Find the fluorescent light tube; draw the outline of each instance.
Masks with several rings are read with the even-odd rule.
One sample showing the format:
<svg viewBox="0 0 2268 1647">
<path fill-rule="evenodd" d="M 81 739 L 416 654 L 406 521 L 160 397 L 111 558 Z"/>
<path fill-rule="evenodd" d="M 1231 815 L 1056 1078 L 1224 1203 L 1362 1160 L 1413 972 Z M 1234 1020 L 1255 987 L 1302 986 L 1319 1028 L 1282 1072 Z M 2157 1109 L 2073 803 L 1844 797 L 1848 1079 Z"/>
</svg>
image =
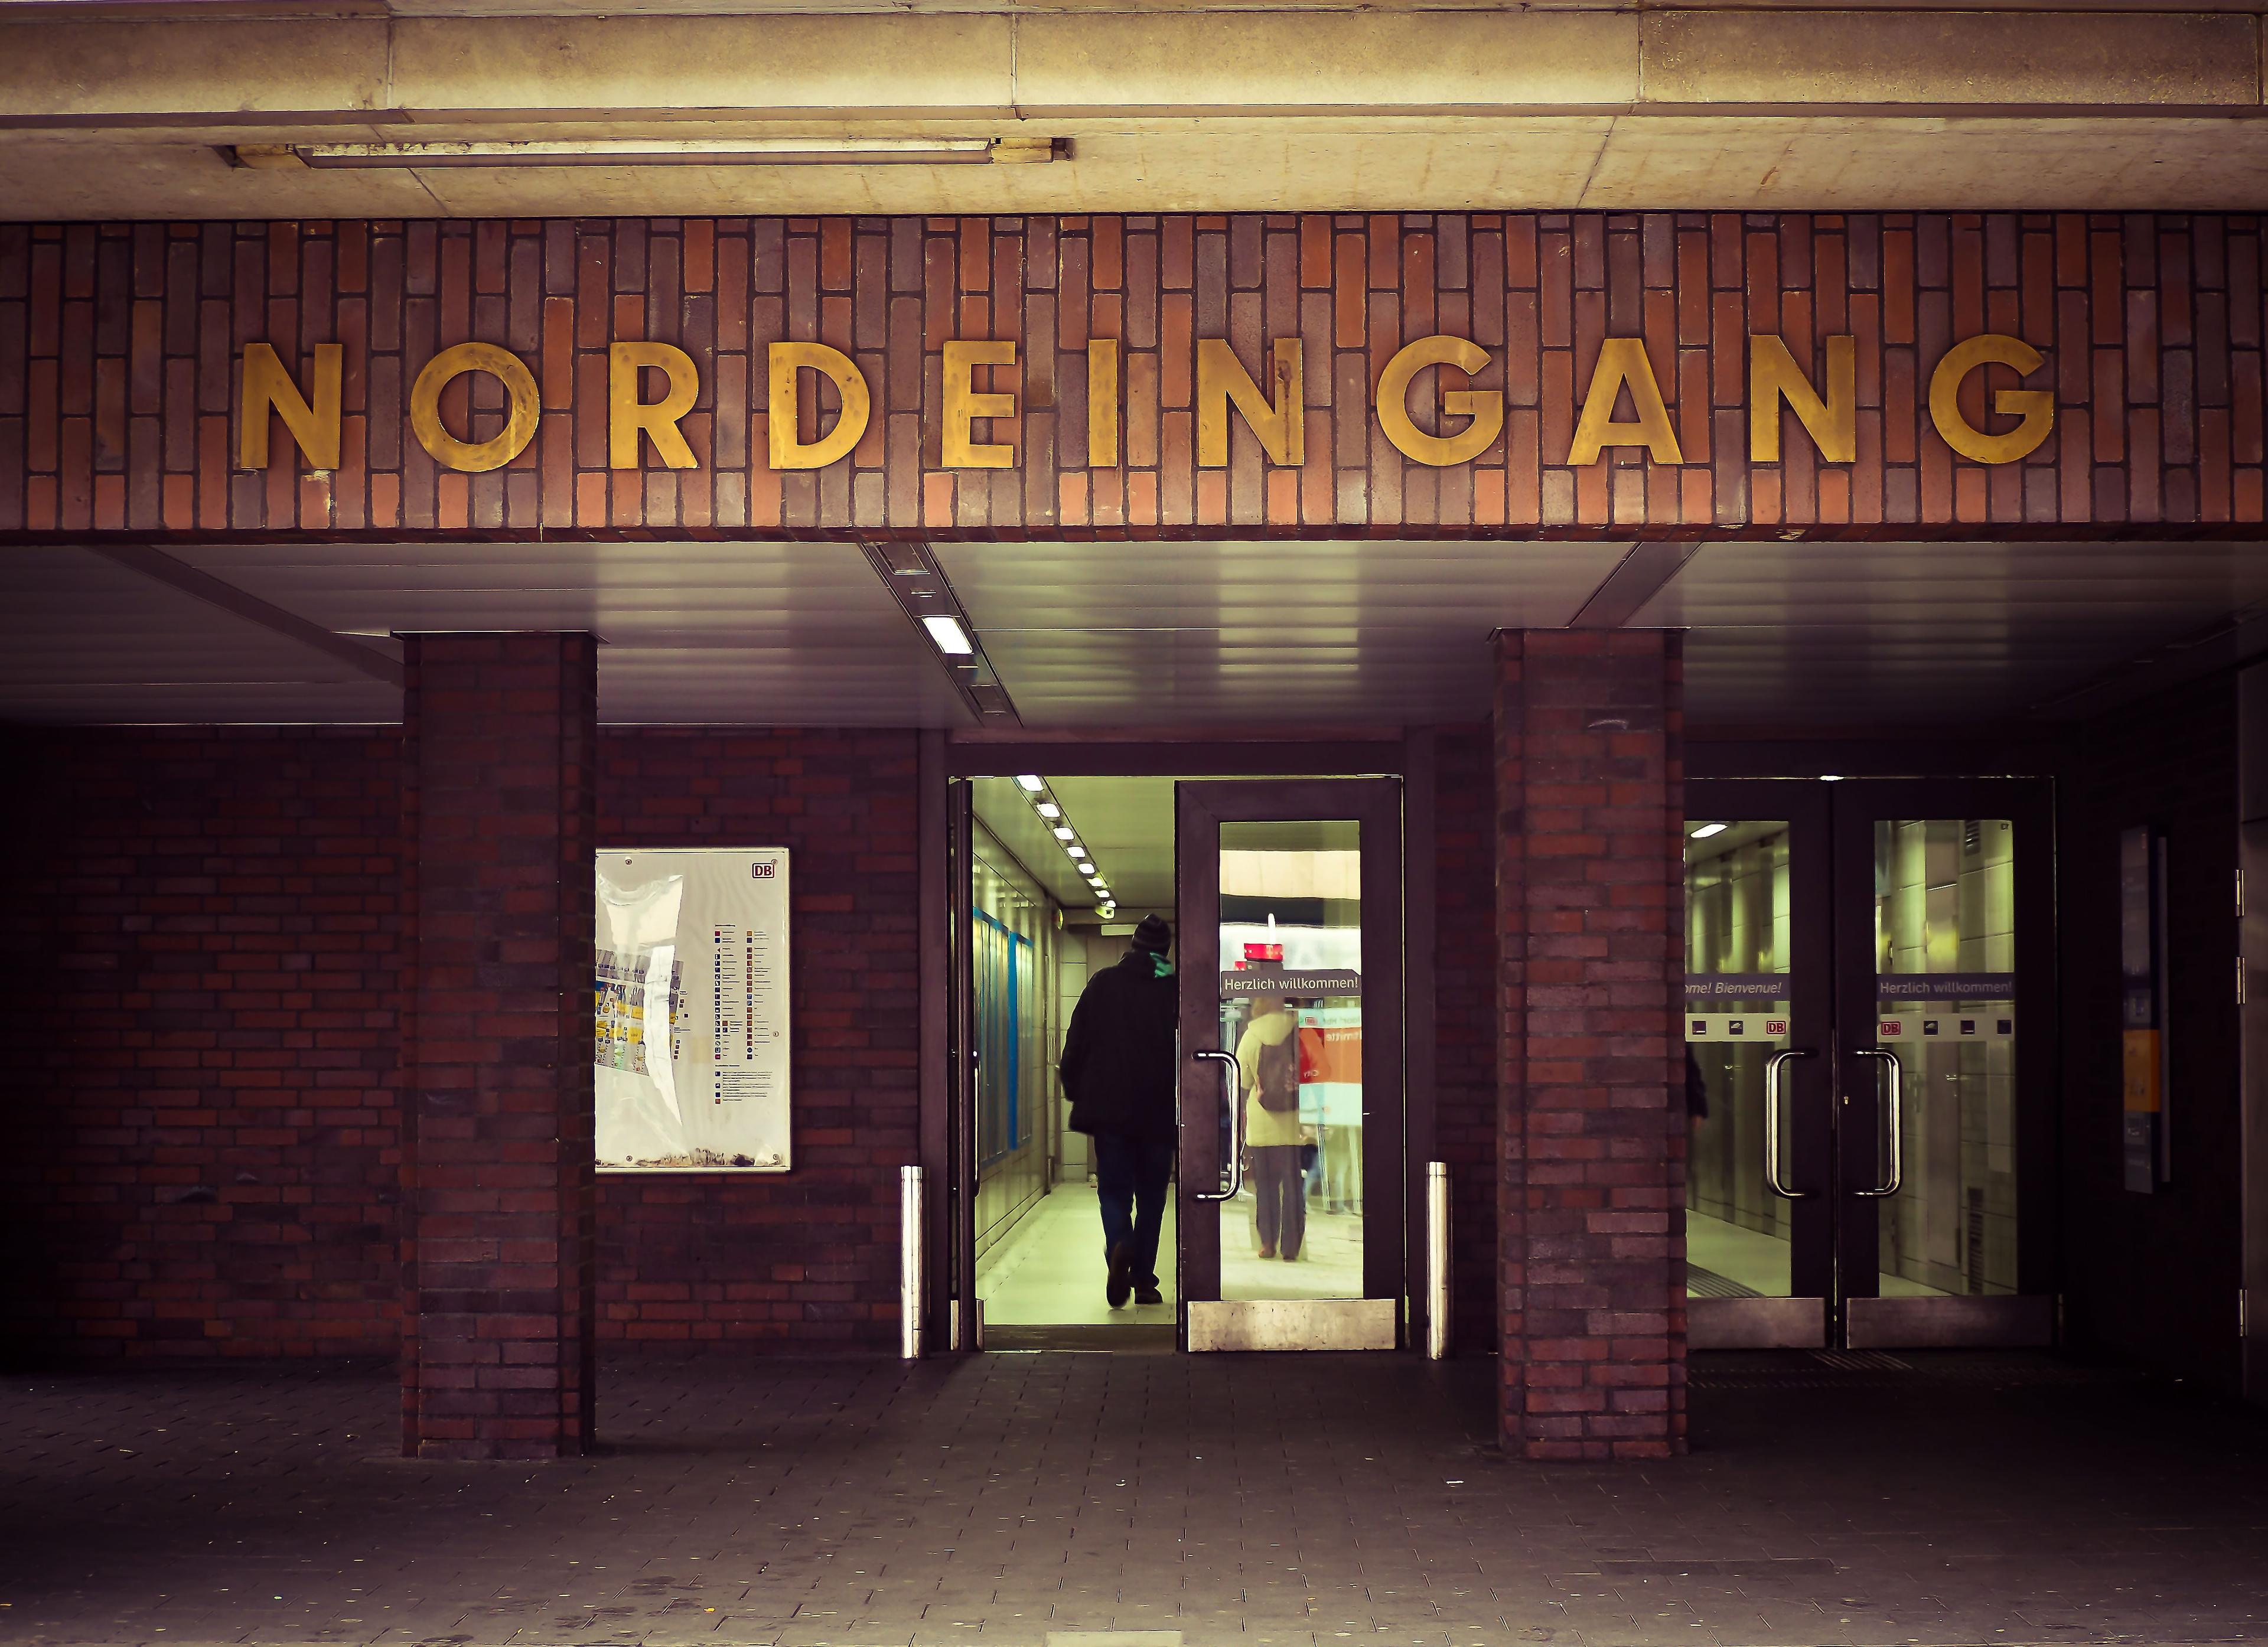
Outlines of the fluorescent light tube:
<svg viewBox="0 0 2268 1647">
<path fill-rule="evenodd" d="M 1028 793 L 1038 793 L 1045 788 L 1044 779 L 1035 775 L 1020 775 L 1015 780 L 1020 788 Z"/>
<path fill-rule="evenodd" d="M 699 165 L 927 165 L 1035 164 L 1053 161 L 1063 151 L 1049 138 L 857 136 L 774 136 L 729 138 L 630 138 L 515 141 L 359 142 L 235 146 L 235 163 L 259 170 L 296 165 L 320 169 Z"/>
<path fill-rule="evenodd" d="M 1706 839 L 1724 832 L 1729 826 L 1720 821 L 1702 824 L 1690 831 L 1690 837 L 1693 839 Z"/>
<path fill-rule="evenodd" d="M 949 614 L 924 616 L 921 621 L 939 651 L 950 655 L 965 656 L 973 654 L 973 643 L 958 619 Z"/>
<path fill-rule="evenodd" d="M 1040 802 L 1035 805 L 1035 811 L 1043 819 L 1054 820 L 1061 817 L 1061 807 L 1053 802 Z"/>
</svg>

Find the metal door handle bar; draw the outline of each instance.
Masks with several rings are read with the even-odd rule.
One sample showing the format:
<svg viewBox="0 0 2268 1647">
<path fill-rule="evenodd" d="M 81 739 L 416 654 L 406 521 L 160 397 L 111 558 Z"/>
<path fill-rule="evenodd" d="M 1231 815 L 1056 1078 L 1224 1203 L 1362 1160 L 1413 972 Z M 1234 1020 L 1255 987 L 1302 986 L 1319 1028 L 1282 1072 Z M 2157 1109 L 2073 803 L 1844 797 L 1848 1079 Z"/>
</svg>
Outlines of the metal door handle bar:
<svg viewBox="0 0 2268 1647">
<path fill-rule="evenodd" d="M 1889 1071 L 1889 1175 L 1884 1184 L 1852 1192 L 1862 1196 L 1881 1198 L 1896 1195 L 1902 1187 L 1903 1173 L 1902 1143 L 1902 1063 L 1895 1052 L 1882 1048 L 1857 1048 L 1857 1056 L 1884 1060 Z"/>
<path fill-rule="evenodd" d="M 1241 1066 L 1233 1055 L 1225 1050 L 1200 1050 L 1191 1055 L 1195 1059 L 1217 1061 L 1225 1065 L 1229 1077 L 1229 1146 L 1230 1185 L 1226 1190 L 1216 1192 L 1193 1192 L 1193 1198 L 1203 1201 L 1226 1202 L 1241 1192 L 1242 1182 L 1241 1152 Z"/>
<path fill-rule="evenodd" d="M 1779 1177 L 1780 1135 L 1780 1070 L 1786 1062 L 1793 1058 L 1816 1056 L 1815 1050 L 1789 1048 L 1774 1053 L 1767 1060 L 1764 1075 L 1764 1165 L 1767 1185 L 1777 1195 L 1788 1199 L 1808 1198 L 1814 1192 L 1790 1188 Z"/>
</svg>

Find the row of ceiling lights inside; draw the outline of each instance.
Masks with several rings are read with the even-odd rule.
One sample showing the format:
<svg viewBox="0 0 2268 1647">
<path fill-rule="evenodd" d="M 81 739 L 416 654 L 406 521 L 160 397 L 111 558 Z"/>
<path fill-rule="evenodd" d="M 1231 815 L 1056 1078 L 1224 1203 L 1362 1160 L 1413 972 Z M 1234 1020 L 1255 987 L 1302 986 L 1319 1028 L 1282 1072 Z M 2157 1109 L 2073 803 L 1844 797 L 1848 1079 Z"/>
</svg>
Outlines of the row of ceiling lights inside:
<svg viewBox="0 0 2268 1647">
<path fill-rule="evenodd" d="M 1019 775 L 1014 781 L 1035 812 L 1061 847 L 1072 865 L 1097 897 L 1100 915 L 1108 920 L 1116 913 L 1116 903 L 1102 872 L 1043 777 L 1035 774 Z"/>
</svg>

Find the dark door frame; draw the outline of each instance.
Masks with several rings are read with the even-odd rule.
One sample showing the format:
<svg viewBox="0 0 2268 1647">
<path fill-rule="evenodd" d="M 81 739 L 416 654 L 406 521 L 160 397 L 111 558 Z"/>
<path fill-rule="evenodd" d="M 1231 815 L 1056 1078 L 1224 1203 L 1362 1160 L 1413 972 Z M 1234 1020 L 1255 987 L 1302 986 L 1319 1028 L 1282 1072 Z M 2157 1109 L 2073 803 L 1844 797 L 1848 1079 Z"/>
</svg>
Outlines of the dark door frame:
<svg viewBox="0 0 2268 1647">
<path fill-rule="evenodd" d="M 1782 1067 L 1780 1129 L 1786 1138 L 1785 1182 L 1803 1195 L 1790 1203 L 1790 1285 L 1788 1299 L 1688 1299 L 1689 1326 L 1704 1347 L 1822 1347 L 1832 1340 L 1835 1297 L 1833 1160 L 1833 975 L 1830 787 L 1815 781 L 1783 778 L 1690 779 L 1685 786 L 1685 818 L 1735 820 L 1785 820 L 1789 830 L 1791 951 L 1788 991 L 1793 1033 L 1786 1049 L 1807 1055 L 1791 1059 Z"/>
<path fill-rule="evenodd" d="M 1424 725 L 1380 736 L 1367 729 L 1280 738 L 1205 735 L 1181 738 L 1100 733 L 1045 737 L 957 734 L 933 729 L 919 733 L 918 884 L 921 979 L 918 1158 L 925 1181 L 925 1349 L 975 1349 L 973 1257 L 962 1260 L 954 1231 L 974 1214 L 954 1194 L 956 1081 L 954 908 L 955 901 L 949 792 L 954 780 L 1036 771 L 1064 776 L 1145 776 L 1188 778 L 1391 777 L 1403 779 L 1401 896 L 1404 965 L 1401 1004 L 1409 1057 L 1403 1073 L 1406 1333 L 1412 1344 L 1425 1342 L 1426 1299 L 1424 1174 L 1437 1137 L 1434 1084 L 1435 728 Z M 964 1300 L 961 1342 L 951 1337 L 952 1304 Z"/>
<path fill-rule="evenodd" d="M 1828 1300 L 1830 1343 L 1851 1342 L 1847 1298 L 1871 1296 L 1843 1288 L 1843 1273 L 1876 1274 L 1873 1210 L 1848 1192 L 1877 1178 L 1879 1145 L 1853 1147 L 1868 1132 L 1862 1116 L 1838 1129 L 1828 1124 L 1846 1095 L 1862 1111 L 1875 1105 L 1876 1071 L 1836 1033 L 1871 1021 L 1877 1009 L 1871 930 L 1858 915 L 1873 868 L 1872 827 L 1878 818 L 2008 818 L 2015 833 L 2014 915 L 2020 957 L 2015 979 L 2018 1239 L 2017 1296 L 2032 1303 L 2007 1306 L 2021 1336 L 2039 1341 L 2052 1330 L 2051 1301 L 2058 1285 L 2056 1099 L 2059 1073 L 2053 1024 L 2058 997 L 2052 784 L 2043 778 L 1933 777 L 1808 778 L 1719 777 L 1688 781 L 1688 818 L 1787 819 L 1791 829 L 1790 915 L 1799 945 L 1806 930 L 1830 935 L 1831 953 L 1792 955 L 1791 997 L 1799 1048 L 1816 1054 L 1785 1066 L 1782 1126 L 1789 1136 L 1791 1187 L 1813 1192 L 1792 1207 L 1791 1294 Z M 1953 1334 L 1979 1331 L 1973 1324 L 1946 1323 Z M 1697 1309 L 1729 1315 L 1719 1300 Z"/>
<path fill-rule="evenodd" d="M 1839 908 L 1855 912 L 1874 872 L 1874 825 L 1881 820 L 2008 819 L 2013 831 L 2014 875 L 2017 1234 L 2016 1298 L 2005 1307 L 2026 1317 L 2014 1330 L 2029 1342 L 2051 1338 L 2058 1269 L 2056 1011 L 2058 995 L 2052 790 L 2046 782 L 2017 778 L 1882 778 L 1852 782 L 1837 791 L 1833 857 Z M 1837 1021 L 1866 1024 L 1879 1011 L 1872 932 L 1856 919 L 1837 925 Z M 1844 1190 L 1878 1179 L 1883 1126 L 1860 1124 L 1846 1129 L 1840 1170 Z M 1863 1217 L 1838 1232 L 1839 1261 L 1845 1272 L 1877 1276 L 1878 1223 Z M 1837 1077 L 1857 1114 L 1879 1106 L 1879 1083 L 1845 1046 Z M 1915 1324 L 1925 1335 L 1943 1331 L 1956 1343 L 1969 1328 L 1949 1320 Z M 1853 1320 L 1845 1320 L 1845 1335 L 1855 1347 L 1874 1347 Z M 1919 1316 L 1936 1300 L 1900 1301 L 1895 1307 Z M 1965 1302 L 1936 1312 L 1940 1316 L 1976 1308 Z M 1872 1150 L 1853 1145 L 1871 1136 Z M 1873 1297 L 1852 1290 L 1850 1300 Z"/>
<path fill-rule="evenodd" d="M 1395 1242 L 1364 1241 L 1364 1295 L 1401 1299 L 1408 1295 L 1410 1276 L 1405 1212 L 1408 1192 L 1403 957 L 1396 927 L 1380 934 L 1367 918 L 1371 910 L 1398 909 L 1403 896 L 1402 782 L 1395 778 L 1199 780 L 1176 785 L 1176 881 L 1197 906 L 1181 908 L 1182 1043 L 1181 1099 L 1181 1298 L 1186 1344 L 1187 1305 L 1196 1298 L 1219 1298 L 1219 1220 L 1190 1216 L 1189 1186 L 1214 1183 L 1222 1171 L 1217 1130 L 1185 1119 L 1213 1113 L 1222 1079 L 1218 1064 L 1195 1056 L 1195 1049 L 1214 1046 L 1220 1020 L 1217 839 L 1222 823 L 1352 819 L 1361 828 L 1360 891 L 1366 917 L 1363 949 L 1363 1071 L 1365 1128 L 1390 1118 L 1402 1125 L 1379 1132 L 1384 1149 L 1365 1145 L 1366 1232 L 1374 1213 L 1381 1229 L 1397 1232 Z"/>
</svg>

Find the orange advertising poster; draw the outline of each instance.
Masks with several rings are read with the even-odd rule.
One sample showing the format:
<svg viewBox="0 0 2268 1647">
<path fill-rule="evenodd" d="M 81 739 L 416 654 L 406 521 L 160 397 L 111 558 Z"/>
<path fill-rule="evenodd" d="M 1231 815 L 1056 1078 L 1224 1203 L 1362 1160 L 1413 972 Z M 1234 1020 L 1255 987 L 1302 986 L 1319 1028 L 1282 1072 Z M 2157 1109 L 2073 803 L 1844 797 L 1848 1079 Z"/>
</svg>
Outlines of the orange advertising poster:
<svg viewBox="0 0 2268 1647">
<path fill-rule="evenodd" d="M 1302 1085 L 1321 1083 L 1359 1084 L 1361 1077 L 1362 1031 L 1359 1026 L 1302 1026 L 1300 1030 L 1300 1079 Z"/>
</svg>

